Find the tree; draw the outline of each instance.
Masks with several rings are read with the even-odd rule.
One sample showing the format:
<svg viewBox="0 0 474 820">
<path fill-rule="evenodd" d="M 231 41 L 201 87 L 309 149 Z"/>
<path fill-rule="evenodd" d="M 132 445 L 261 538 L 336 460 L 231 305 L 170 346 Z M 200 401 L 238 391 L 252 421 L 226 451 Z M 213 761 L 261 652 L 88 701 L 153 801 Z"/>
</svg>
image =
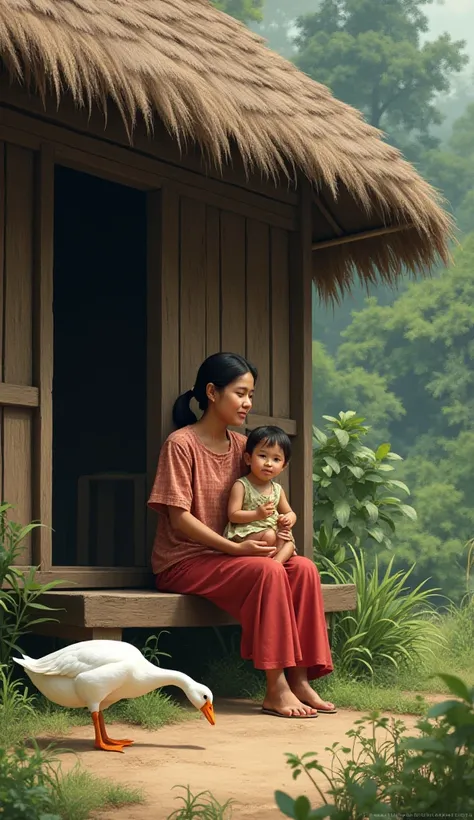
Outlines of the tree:
<svg viewBox="0 0 474 820">
<path fill-rule="evenodd" d="M 453 437 L 462 431 L 471 429 L 474 415 L 474 234 L 470 234 L 455 255 L 453 266 L 436 278 L 412 284 L 391 307 L 381 307 L 372 298 L 367 308 L 354 316 L 352 323 L 343 333 L 344 343 L 338 350 L 337 365 L 345 370 L 360 366 L 385 378 L 389 389 L 400 398 L 407 413 L 409 430 L 403 421 L 404 447 L 413 446 L 420 435 L 429 430 L 432 435 Z M 394 438 L 395 449 L 400 449 L 398 434 Z M 392 427 L 392 433 L 397 432 L 396 421 Z"/>
<path fill-rule="evenodd" d="M 412 503 L 418 514 L 418 522 L 402 524 L 394 546 L 398 560 L 409 566 L 416 560 L 417 566 L 412 579 L 415 584 L 428 577 L 447 594 L 458 599 L 464 590 L 463 574 L 466 562 L 465 544 L 474 534 L 474 433 L 471 428 L 474 411 L 474 234 L 470 234 L 456 253 L 453 265 L 436 278 L 411 284 L 392 306 L 380 306 L 375 299 L 370 299 L 365 309 L 353 315 L 352 322 L 343 335 L 344 343 L 340 346 L 328 372 L 335 372 L 341 390 L 340 405 L 348 406 L 346 396 L 352 398 L 354 390 L 361 396 L 363 385 L 381 383 L 392 407 L 401 407 L 403 412 L 384 416 L 389 427 L 387 438 L 406 460 L 398 469 L 398 474 L 413 490 Z M 381 556 L 387 562 L 391 554 L 387 552 Z"/>
<path fill-rule="evenodd" d="M 294 39 L 296 23 L 298 17 L 316 9 L 320 0 L 294 0 L 290 3 L 286 0 L 265 0 L 262 23 L 255 29 L 267 40 L 269 47 L 288 58 L 293 58 L 296 50 Z"/>
<path fill-rule="evenodd" d="M 262 21 L 262 12 L 264 0 L 211 0 L 212 4 L 217 8 L 243 22 L 247 23 L 251 21 L 258 22 Z"/>
<path fill-rule="evenodd" d="M 388 439 L 390 424 L 403 416 L 405 412 L 401 400 L 389 390 L 386 378 L 375 373 L 371 373 L 360 366 L 353 367 L 348 370 L 338 368 L 335 361 L 320 342 L 313 342 L 313 419 L 315 424 L 319 423 L 320 415 L 327 414 L 337 415 L 341 407 L 355 409 L 370 422 L 371 430 L 368 443 L 375 444 Z"/>
<path fill-rule="evenodd" d="M 300 32 L 297 42 L 299 49 L 297 63 L 301 69 L 320 82 L 329 86 L 336 96 L 360 109 L 374 126 L 390 130 L 400 128 L 426 135 L 431 124 L 440 122 L 440 116 L 435 104 L 436 95 L 448 91 L 453 73 L 460 71 L 468 59 L 464 52 L 464 41 L 453 41 L 447 33 L 434 40 L 422 42 L 422 36 L 427 32 L 428 22 L 422 7 L 434 0 L 324 0 L 317 11 L 299 19 Z"/>
<path fill-rule="evenodd" d="M 421 168 L 428 180 L 443 192 L 454 214 L 460 221 L 459 227 L 466 234 L 474 228 L 472 204 L 474 184 L 474 104 L 470 103 L 466 108 L 465 112 L 453 123 L 452 132 L 444 149 L 427 151 L 421 161 Z"/>
</svg>

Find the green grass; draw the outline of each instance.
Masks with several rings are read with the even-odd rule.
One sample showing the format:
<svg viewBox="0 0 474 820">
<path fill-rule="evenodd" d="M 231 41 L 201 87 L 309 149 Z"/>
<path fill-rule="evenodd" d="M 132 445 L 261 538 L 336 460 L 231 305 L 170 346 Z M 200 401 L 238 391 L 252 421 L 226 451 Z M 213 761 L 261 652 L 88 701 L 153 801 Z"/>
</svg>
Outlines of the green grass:
<svg viewBox="0 0 474 820">
<path fill-rule="evenodd" d="M 141 726 L 150 730 L 156 729 L 168 724 L 175 723 L 185 720 L 192 720 L 200 717 L 200 713 L 196 710 L 183 709 L 180 705 L 169 696 L 158 691 L 154 691 L 139 698 L 122 701 L 112 706 L 104 713 L 107 723 L 116 722 L 122 722 Z"/>
<path fill-rule="evenodd" d="M 142 790 L 123 783 L 118 784 L 96 776 L 76 765 L 68 774 L 58 776 L 58 786 L 54 789 L 53 804 L 53 810 L 66 820 L 86 820 L 96 811 L 140 803 L 144 802 L 144 794 Z"/>
<path fill-rule="evenodd" d="M 324 699 L 332 701 L 340 708 L 348 708 L 364 712 L 378 711 L 405 714 L 424 715 L 428 705 L 425 699 L 421 696 L 402 691 L 396 686 L 381 685 L 376 682 L 362 681 L 340 678 L 336 673 L 326 678 L 316 681 L 314 685 L 318 692 Z"/>
<path fill-rule="evenodd" d="M 4 710 L 0 702 L 0 720 L 2 745 L 7 748 L 16 742 L 27 738 L 44 736 L 58 738 L 67 736 L 73 727 L 90 725 L 92 730 L 91 717 L 86 709 L 64 709 L 53 704 L 40 696 L 33 700 L 34 708 L 22 708 L 19 704 Z M 199 711 L 184 709 L 167 695 L 156 691 L 142 697 L 117 703 L 105 712 L 107 724 L 118 722 L 142 726 L 147 729 L 156 729 L 168 724 L 199 717 Z"/>
<path fill-rule="evenodd" d="M 211 792 L 207 791 L 200 792 L 196 794 L 192 793 L 189 786 L 176 786 L 173 788 L 184 789 L 185 795 L 180 795 L 175 799 L 182 801 L 182 805 L 168 816 L 167 820 L 230 820 L 232 813 L 232 808 L 235 803 L 231 798 L 223 805 L 215 798 Z"/>
</svg>

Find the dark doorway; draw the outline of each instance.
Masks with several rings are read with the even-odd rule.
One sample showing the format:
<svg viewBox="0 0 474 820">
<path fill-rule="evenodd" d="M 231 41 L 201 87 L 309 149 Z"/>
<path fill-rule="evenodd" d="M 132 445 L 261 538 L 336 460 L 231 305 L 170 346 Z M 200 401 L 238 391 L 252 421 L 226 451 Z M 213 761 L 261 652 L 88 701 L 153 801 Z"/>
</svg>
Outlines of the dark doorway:
<svg viewBox="0 0 474 820">
<path fill-rule="evenodd" d="M 97 482 L 92 481 L 88 490 L 88 510 L 82 510 L 83 525 L 87 530 L 87 550 L 78 551 L 78 490 L 80 478 L 101 475 L 109 476 L 115 472 L 123 479 L 127 474 L 144 475 L 146 471 L 146 194 L 137 190 L 63 167 L 57 167 L 55 181 L 53 438 L 53 563 L 57 565 L 104 564 L 104 555 L 99 557 L 98 538 L 107 536 L 114 549 L 105 565 L 133 566 L 134 487 L 126 481 L 112 481 L 106 496 L 107 516 L 98 511 Z"/>
</svg>

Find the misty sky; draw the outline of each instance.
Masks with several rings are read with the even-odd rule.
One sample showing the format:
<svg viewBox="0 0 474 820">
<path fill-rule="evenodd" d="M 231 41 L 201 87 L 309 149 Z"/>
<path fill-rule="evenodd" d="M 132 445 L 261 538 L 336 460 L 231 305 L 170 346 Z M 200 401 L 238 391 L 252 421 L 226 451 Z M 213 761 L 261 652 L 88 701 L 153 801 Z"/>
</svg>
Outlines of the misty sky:
<svg viewBox="0 0 474 820">
<path fill-rule="evenodd" d="M 435 3 L 425 8 L 426 13 L 430 20 L 430 35 L 435 36 L 445 31 L 449 32 L 454 39 L 463 39 L 467 41 L 467 49 L 473 62 L 474 60 L 474 0 L 446 0 L 442 5 Z M 469 69 L 472 71 L 472 64 Z"/>
</svg>

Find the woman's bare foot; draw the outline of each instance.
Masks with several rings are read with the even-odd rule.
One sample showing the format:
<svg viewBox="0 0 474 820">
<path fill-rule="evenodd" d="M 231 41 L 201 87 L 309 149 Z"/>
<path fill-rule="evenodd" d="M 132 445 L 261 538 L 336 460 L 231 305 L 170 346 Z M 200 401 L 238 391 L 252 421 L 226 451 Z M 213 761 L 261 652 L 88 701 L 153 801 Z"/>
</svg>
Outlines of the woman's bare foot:
<svg viewBox="0 0 474 820">
<path fill-rule="evenodd" d="M 323 700 L 311 686 L 307 678 L 307 670 L 304 668 L 295 667 L 287 670 L 287 678 L 289 686 L 294 696 L 303 703 L 308 705 L 320 712 L 331 712 L 336 709 L 333 703 Z"/>
<path fill-rule="evenodd" d="M 267 670 L 267 689 L 263 705 L 263 709 L 274 711 L 283 716 L 289 717 L 294 716 L 304 717 L 305 716 L 313 716 L 317 714 L 316 708 L 305 704 L 292 692 L 285 677 L 283 670 Z"/>
</svg>

